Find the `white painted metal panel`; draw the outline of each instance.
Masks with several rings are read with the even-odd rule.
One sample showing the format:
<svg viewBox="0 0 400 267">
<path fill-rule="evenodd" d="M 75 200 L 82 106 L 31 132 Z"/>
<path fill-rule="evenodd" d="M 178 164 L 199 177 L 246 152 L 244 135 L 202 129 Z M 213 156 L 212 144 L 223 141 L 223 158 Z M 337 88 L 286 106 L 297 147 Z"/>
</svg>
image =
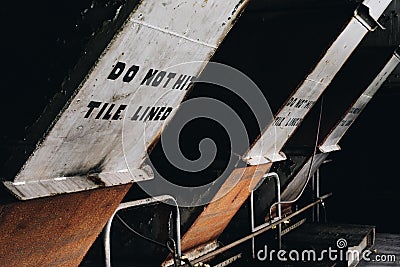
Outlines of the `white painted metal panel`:
<svg viewBox="0 0 400 267">
<path fill-rule="evenodd" d="M 329 154 L 324 153 L 320 153 L 315 155 L 314 157 L 310 157 L 307 162 L 303 166 L 296 175 L 287 186 L 281 195 L 281 201 L 292 201 L 297 199 L 302 193 L 305 187 L 309 180 L 315 172 L 325 160 Z"/>
<path fill-rule="evenodd" d="M 283 202 L 290 202 L 297 199 L 302 193 L 311 176 L 314 175 L 315 171 L 321 166 L 325 159 L 329 156 L 330 152 L 341 149 L 337 144 L 347 131 L 354 121 L 364 109 L 369 102 L 388 77 L 400 62 L 400 57 L 397 51 L 396 51 L 381 71 L 357 100 L 345 113 L 339 121 L 325 138 L 319 147 L 319 149 L 323 152 L 310 157 L 300 170 L 287 186 L 280 197 Z M 312 166 L 310 166 L 312 161 Z"/>
<path fill-rule="evenodd" d="M 299 126 L 304 118 L 324 91 L 326 89 L 342 66 L 361 41 L 368 31 L 366 26 L 367 22 L 362 22 L 356 11 L 355 16 L 350 21 L 343 31 L 333 43 L 313 70 L 299 86 L 284 104 L 275 116 L 275 121 L 265 129 L 260 138 L 247 153 L 244 157 L 248 164 L 255 165 L 270 162 L 274 162 L 286 159 L 281 150 L 285 144 Z M 385 1 L 363 1 L 368 4 L 370 15 L 375 19 L 381 15 L 391 1 L 387 0 Z"/>
<path fill-rule="evenodd" d="M 378 20 L 389 4 L 390 4 L 391 0 L 364 0 L 363 3 L 363 4 L 369 8 L 369 12 L 371 16 L 374 20 Z"/>
<path fill-rule="evenodd" d="M 185 95 L 191 78 L 198 76 L 207 61 L 215 51 L 243 7 L 247 1 L 237 0 L 220 1 L 216 0 L 183 2 L 171 1 L 143 0 L 130 16 L 124 25 L 105 50 L 99 59 L 48 133 L 24 165 L 13 181 L 5 183 L 8 188 L 21 199 L 27 199 L 63 193 L 85 190 L 102 186 L 108 186 L 143 180 L 152 179 L 152 172 L 143 165 L 147 148 L 158 137 L 166 123 L 170 120 Z M 153 108 L 159 112 L 151 117 L 143 116 L 146 107 Z M 156 75 L 146 80 L 146 75 L 156 70 Z M 200 61 L 183 66 L 178 64 L 193 61 Z"/>
<path fill-rule="evenodd" d="M 143 1 L 139 11 L 134 13 L 131 20 L 146 27 L 148 27 L 190 40 L 194 42 L 199 42 L 215 48 L 220 44 L 223 39 L 224 34 L 230 29 L 227 26 L 245 6 L 243 0 L 231 1 L 211 1 L 207 0 L 199 1 L 176 1 L 168 0 L 166 1 Z"/>
<path fill-rule="evenodd" d="M 349 128 L 357 118 L 387 78 L 392 72 L 399 63 L 400 62 L 399 55 L 395 52 L 388 62 L 377 76 L 357 100 L 347 111 L 341 119 L 336 125 L 331 132 L 327 135 L 322 143 L 319 147 L 320 151 L 325 153 L 333 151 L 340 150 L 340 148 L 338 144 L 340 140 L 344 135 Z"/>
</svg>

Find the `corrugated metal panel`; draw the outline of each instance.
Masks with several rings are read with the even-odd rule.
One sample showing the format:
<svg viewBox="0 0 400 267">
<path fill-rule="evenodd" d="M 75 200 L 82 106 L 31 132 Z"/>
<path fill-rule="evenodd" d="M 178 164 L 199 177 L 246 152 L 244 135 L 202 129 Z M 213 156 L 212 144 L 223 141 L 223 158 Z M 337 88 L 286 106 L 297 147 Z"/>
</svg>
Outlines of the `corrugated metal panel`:
<svg viewBox="0 0 400 267">
<path fill-rule="evenodd" d="M 356 11 L 354 16 L 350 21 L 346 27 L 333 43 L 313 70 L 299 86 L 284 104 L 276 115 L 273 123 L 267 127 L 257 142 L 250 150 L 245 157 L 248 163 L 252 165 L 269 162 L 274 162 L 286 159 L 281 150 L 285 144 L 301 123 L 304 118 L 341 68 L 345 62 L 361 41 L 368 31 L 369 26 L 367 21 L 363 21 L 362 17 Z M 362 3 L 369 8 L 370 19 L 376 20 L 384 11 L 391 1 L 371 1 L 367 0 Z"/>
<path fill-rule="evenodd" d="M 59 116 L 49 132 L 30 157 L 12 182 L 6 184 L 19 199 L 27 199 L 112 185 L 145 180 L 153 178 L 151 170 L 142 170 L 147 148 L 157 139 L 166 123 L 170 120 L 185 95 L 191 80 L 199 74 L 230 28 L 247 1 L 237 0 L 220 1 L 216 0 L 183 2 L 175 1 L 162 2 L 154 0 L 149 0 L 141 2 L 103 53 L 65 109 Z M 157 113 L 149 117 L 150 112 L 144 113 L 147 107 Z M 179 64 L 191 61 L 199 61 L 188 66 Z M 129 154 L 129 160 L 124 156 Z"/>
</svg>

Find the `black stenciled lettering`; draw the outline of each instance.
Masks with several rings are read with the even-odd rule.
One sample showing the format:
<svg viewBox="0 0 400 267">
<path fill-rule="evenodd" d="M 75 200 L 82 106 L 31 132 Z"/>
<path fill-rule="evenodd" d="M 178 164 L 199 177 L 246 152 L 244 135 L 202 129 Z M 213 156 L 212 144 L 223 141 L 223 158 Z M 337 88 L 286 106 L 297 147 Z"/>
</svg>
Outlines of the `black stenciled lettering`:
<svg viewBox="0 0 400 267">
<path fill-rule="evenodd" d="M 108 103 L 104 103 L 102 107 L 96 116 L 95 119 L 99 119 L 104 112 L 108 105 Z"/>
<path fill-rule="evenodd" d="M 110 119 L 112 115 L 112 111 L 115 105 L 116 104 L 111 104 L 108 109 L 106 113 L 105 114 L 102 119 L 105 120 L 106 120 Z"/>
<path fill-rule="evenodd" d="M 154 87 L 155 87 L 159 86 L 162 81 L 166 75 L 166 72 L 164 71 L 160 71 L 155 77 L 151 85 Z"/>
<path fill-rule="evenodd" d="M 345 126 L 348 127 L 353 123 L 353 120 L 349 120 L 347 121 Z"/>
<path fill-rule="evenodd" d="M 128 83 L 135 77 L 139 70 L 139 66 L 135 65 L 134 65 L 130 67 L 127 71 L 123 78 L 123 81 Z"/>
<path fill-rule="evenodd" d="M 144 112 L 140 118 L 140 122 L 141 121 L 145 118 L 145 116 L 149 110 L 150 109 L 149 105 L 148 108 L 147 106 Z"/>
<path fill-rule="evenodd" d="M 125 66 L 126 64 L 122 62 L 117 62 L 113 69 L 107 78 L 107 79 L 114 80 L 118 78 L 122 73 L 125 68 Z"/>
<path fill-rule="evenodd" d="M 315 102 L 315 101 L 310 100 L 306 99 L 301 99 L 293 97 L 287 102 L 286 106 L 298 108 L 310 109 Z"/>
<path fill-rule="evenodd" d="M 142 107 L 143 106 L 139 106 L 135 113 L 134 114 L 131 118 L 131 120 L 135 120 L 134 121 L 138 120 L 140 111 L 141 111 Z"/>
<path fill-rule="evenodd" d="M 145 120 L 147 121 L 148 120 L 153 120 L 157 113 L 160 108 L 161 107 L 151 107 L 150 111 L 147 116 Z"/>
<path fill-rule="evenodd" d="M 145 82 L 147 84 L 145 85 L 150 85 L 150 84 L 154 78 L 158 71 L 157 69 L 149 69 L 147 73 L 143 80 L 142 80 L 141 84 L 142 86 Z"/>
<path fill-rule="evenodd" d="M 169 83 L 171 80 L 172 79 L 176 76 L 176 73 L 171 72 L 169 73 L 168 73 L 166 82 L 165 83 L 163 86 L 163 88 L 166 88 Z"/>
<path fill-rule="evenodd" d="M 287 104 L 286 105 L 286 106 L 291 107 L 292 107 L 297 100 L 297 98 L 295 97 L 291 97 Z"/>
<path fill-rule="evenodd" d="M 283 117 L 277 117 L 275 120 L 274 125 L 277 126 L 281 126 L 285 118 Z"/>
<path fill-rule="evenodd" d="M 190 81 L 188 85 L 185 90 L 188 90 L 192 85 L 193 87 L 193 84 L 197 81 L 197 77 L 195 76 L 191 76 Z"/>
<path fill-rule="evenodd" d="M 185 75 L 181 74 L 178 78 L 174 85 L 173 85 L 172 89 L 179 89 L 180 86 L 181 88 L 182 83 L 184 83 L 187 78 L 187 75 Z"/>
<path fill-rule="evenodd" d="M 303 118 L 289 118 L 285 125 L 285 127 L 293 127 L 297 126 L 301 123 L 302 119 Z"/>
<path fill-rule="evenodd" d="M 162 112 L 164 111 L 166 107 L 161 107 L 154 119 L 155 120 L 159 120 Z"/>
<path fill-rule="evenodd" d="M 298 99 L 298 100 L 294 107 L 297 108 L 299 108 L 301 105 L 303 100 L 302 99 Z"/>
<path fill-rule="evenodd" d="M 169 116 L 173 109 L 172 107 L 168 107 L 165 111 L 161 118 L 159 119 L 162 121 L 164 120 Z"/>
<path fill-rule="evenodd" d="M 183 83 L 180 88 L 180 90 L 183 90 L 185 87 L 187 83 L 191 78 L 191 76 L 188 76 L 187 78 Z"/>
<path fill-rule="evenodd" d="M 132 117 L 131 116 L 131 120 L 136 121 L 143 121 L 141 120 L 148 121 L 152 120 L 154 121 L 161 120 L 165 120 L 169 115 L 172 112 L 173 108 L 164 106 L 163 107 L 147 106 L 144 112 L 142 114 L 141 112 L 144 108 L 143 106 L 139 106 Z"/>
<path fill-rule="evenodd" d="M 290 122 L 291 122 L 291 118 L 288 118 L 288 119 L 285 124 L 284 126 L 286 127 L 289 126 Z"/>
<path fill-rule="evenodd" d="M 355 114 L 359 114 L 361 112 L 361 108 L 355 107 L 353 109 L 352 107 L 349 113 Z"/>
<path fill-rule="evenodd" d="M 117 111 L 116 111 L 111 119 L 113 120 L 117 120 L 121 119 L 121 112 L 128 106 L 126 105 L 122 104 L 118 107 Z"/>
<path fill-rule="evenodd" d="M 88 118 L 90 116 L 94 109 L 100 107 L 101 103 L 102 102 L 94 101 L 90 101 L 87 107 L 89 108 L 89 109 L 85 115 L 84 118 Z"/>
<path fill-rule="evenodd" d="M 304 108 L 306 109 L 310 109 L 313 105 L 315 101 L 313 101 L 309 100 L 307 104 L 306 104 Z"/>
</svg>

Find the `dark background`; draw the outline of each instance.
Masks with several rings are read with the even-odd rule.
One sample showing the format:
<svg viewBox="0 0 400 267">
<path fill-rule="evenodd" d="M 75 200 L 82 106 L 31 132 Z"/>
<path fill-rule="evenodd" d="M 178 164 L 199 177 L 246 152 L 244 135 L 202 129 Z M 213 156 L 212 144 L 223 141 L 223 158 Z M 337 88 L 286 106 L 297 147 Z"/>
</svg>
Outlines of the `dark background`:
<svg viewBox="0 0 400 267">
<path fill-rule="evenodd" d="M 1 97 L 0 113 L 2 118 L 0 141 L 0 164 L 4 164 L 17 147 L 19 152 L 31 150 L 35 144 L 25 139 L 33 125 L 55 94 L 66 94 L 63 87 L 74 66 L 83 55 L 91 36 L 110 20 L 124 0 L 102 1 L 46 1 L 41 2 L 23 1 L 7 1 L 0 7 L 0 16 L 2 28 Z M 275 112 L 317 61 L 351 16 L 358 1 L 338 0 L 299 0 L 295 1 L 283 0 L 268 1 L 254 0 L 239 20 L 217 52 L 213 60 L 231 65 L 251 77 L 261 89 Z M 397 70 L 383 87 L 348 132 L 341 142 L 342 151 L 334 152 L 330 158 L 334 160 L 321 169 L 323 192 L 333 192 L 334 196 L 328 203 L 328 220 L 333 221 L 376 225 L 379 232 L 400 232 L 395 216 L 399 206 L 399 180 L 397 155 L 400 150 L 397 133 L 399 85 Z M 388 30 L 370 33 L 343 68 L 324 95 L 321 131 L 320 139 L 333 125 L 337 119 L 365 88 L 383 66 L 400 41 L 396 0 L 379 20 Z M 320 103 L 317 104 L 287 146 L 305 148 L 313 147 Z M 196 155 L 197 145 L 193 144 L 193 135 L 208 136 L 213 123 L 198 122 L 182 136 L 182 144 L 188 155 Z M 211 88 L 200 90 L 193 89 L 188 98 L 203 95 L 222 99 L 228 103 L 236 103 L 224 93 Z M 220 129 L 215 131 L 214 136 L 222 149 L 227 149 L 224 132 Z M 249 120 L 249 136 L 254 139 L 258 132 L 252 125 L 250 116 L 244 108 L 242 117 Z"/>
</svg>

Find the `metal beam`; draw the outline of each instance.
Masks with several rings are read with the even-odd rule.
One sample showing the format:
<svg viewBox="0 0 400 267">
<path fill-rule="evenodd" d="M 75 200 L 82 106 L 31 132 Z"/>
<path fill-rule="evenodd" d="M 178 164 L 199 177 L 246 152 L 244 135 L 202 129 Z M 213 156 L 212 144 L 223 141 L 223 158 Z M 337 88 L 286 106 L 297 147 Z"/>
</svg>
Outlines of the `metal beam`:
<svg viewBox="0 0 400 267">
<path fill-rule="evenodd" d="M 281 197 L 282 199 L 281 204 L 289 204 L 295 202 L 301 195 L 311 176 L 316 172 L 326 159 L 331 152 L 340 150 L 338 143 L 366 106 L 385 81 L 390 74 L 400 62 L 399 49 L 397 49 L 383 68 L 376 77 L 356 101 L 344 114 L 329 133 L 324 139 L 319 146 L 319 150 L 323 153 L 318 153 L 310 157 L 307 161 L 288 185 L 283 192 Z M 277 204 L 278 203 L 274 203 L 273 206 Z"/>
<path fill-rule="evenodd" d="M 257 142 L 244 157 L 249 165 L 254 165 L 285 160 L 286 156 L 280 151 L 300 125 L 305 117 L 316 102 L 329 85 L 338 72 L 368 32 L 373 31 L 378 24 L 377 20 L 392 0 L 376 1 L 365 0 L 355 12 L 353 17 L 341 33 L 326 52 L 314 68 L 302 82 L 283 105 L 275 116 L 275 120 L 265 129 Z"/>
<path fill-rule="evenodd" d="M 7 186 L 18 198 L 23 200 L 141 181 L 154 178 L 151 169 L 143 163 L 147 155 L 147 151 L 158 139 L 166 124 L 170 121 L 185 95 L 193 79 L 199 75 L 236 20 L 248 1 L 236 0 L 221 1 L 217 0 L 174 1 L 142 0 L 134 9 L 74 93 L 29 158 L 12 181 L 7 182 Z M 144 112 L 147 108 L 158 111 L 157 107 L 164 112 L 155 116 L 145 116 Z M 137 117 L 139 110 L 143 116 Z M 191 62 L 190 66 L 181 64 Z"/>
</svg>

